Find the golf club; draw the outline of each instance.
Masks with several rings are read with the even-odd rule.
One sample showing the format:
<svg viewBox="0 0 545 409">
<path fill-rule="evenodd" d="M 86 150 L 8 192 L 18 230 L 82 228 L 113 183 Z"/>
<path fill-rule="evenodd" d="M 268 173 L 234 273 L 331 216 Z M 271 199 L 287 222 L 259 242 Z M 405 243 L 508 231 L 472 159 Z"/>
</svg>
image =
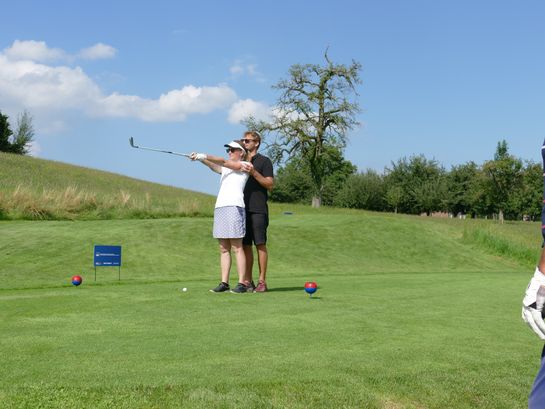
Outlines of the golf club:
<svg viewBox="0 0 545 409">
<path fill-rule="evenodd" d="M 139 146 L 134 144 L 134 140 L 133 137 L 130 137 L 129 140 L 131 147 L 141 149 L 159 152 L 175 155 L 179 156 L 190 157 L 190 155 L 185 153 L 181 153 L 170 151 L 145 147 Z"/>
</svg>

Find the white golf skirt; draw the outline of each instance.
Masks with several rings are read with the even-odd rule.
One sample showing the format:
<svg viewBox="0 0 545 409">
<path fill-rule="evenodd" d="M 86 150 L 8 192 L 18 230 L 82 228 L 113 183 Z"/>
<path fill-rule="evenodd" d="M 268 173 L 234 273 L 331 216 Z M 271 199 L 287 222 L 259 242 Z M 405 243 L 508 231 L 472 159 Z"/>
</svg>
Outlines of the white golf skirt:
<svg viewBox="0 0 545 409">
<path fill-rule="evenodd" d="M 245 209 L 237 206 L 228 206 L 224 207 L 215 208 L 214 213 L 213 236 L 215 238 L 221 239 L 236 238 L 241 238 L 245 237 L 246 227 Z"/>
</svg>

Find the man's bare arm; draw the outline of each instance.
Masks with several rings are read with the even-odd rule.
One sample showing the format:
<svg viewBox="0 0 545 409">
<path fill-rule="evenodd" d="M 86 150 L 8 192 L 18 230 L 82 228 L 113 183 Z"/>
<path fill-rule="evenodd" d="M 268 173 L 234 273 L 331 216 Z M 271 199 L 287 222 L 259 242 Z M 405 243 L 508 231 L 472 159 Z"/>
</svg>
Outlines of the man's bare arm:
<svg viewBox="0 0 545 409">
<path fill-rule="evenodd" d="M 272 191 L 274 184 L 274 178 L 272 177 L 265 177 L 258 172 L 257 170 L 253 169 L 250 173 L 250 174 L 258 183 L 269 191 Z"/>
</svg>

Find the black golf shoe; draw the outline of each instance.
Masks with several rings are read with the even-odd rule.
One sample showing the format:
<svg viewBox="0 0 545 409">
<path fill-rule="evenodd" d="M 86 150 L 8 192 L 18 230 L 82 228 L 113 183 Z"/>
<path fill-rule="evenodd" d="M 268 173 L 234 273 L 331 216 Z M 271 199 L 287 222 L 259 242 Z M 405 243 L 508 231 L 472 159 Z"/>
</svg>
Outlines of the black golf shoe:
<svg viewBox="0 0 545 409">
<path fill-rule="evenodd" d="M 236 293 L 246 293 L 248 289 L 247 288 L 244 284 L 239 282 L 234 289 L 233 289 L 229 292 Z"/>
<path fill-rule="evenodd" d="M 222 282 L 215 288 L 208 290 L 211 292 L 219 293 L 221 292 L 225 292 L 230 290 L 230 287 L 228 283 Z"/>
</svg>

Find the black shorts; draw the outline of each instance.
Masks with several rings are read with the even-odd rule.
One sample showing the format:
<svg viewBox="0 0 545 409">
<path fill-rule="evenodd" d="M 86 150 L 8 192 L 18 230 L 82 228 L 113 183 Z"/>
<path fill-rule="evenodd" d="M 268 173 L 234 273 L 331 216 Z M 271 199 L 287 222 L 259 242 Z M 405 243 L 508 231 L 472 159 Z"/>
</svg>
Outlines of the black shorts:
<svg viewBox="0 0 545 409">
<path fill-rule="evenodd" d="M 246 212 L 246 234 L 243 240 L 243 245 L 250 245 L 254 244 L 257 245 L 266 244 L 267 240 L 267 229 L 269 222 L 267 214 Z"/>
</svg>

